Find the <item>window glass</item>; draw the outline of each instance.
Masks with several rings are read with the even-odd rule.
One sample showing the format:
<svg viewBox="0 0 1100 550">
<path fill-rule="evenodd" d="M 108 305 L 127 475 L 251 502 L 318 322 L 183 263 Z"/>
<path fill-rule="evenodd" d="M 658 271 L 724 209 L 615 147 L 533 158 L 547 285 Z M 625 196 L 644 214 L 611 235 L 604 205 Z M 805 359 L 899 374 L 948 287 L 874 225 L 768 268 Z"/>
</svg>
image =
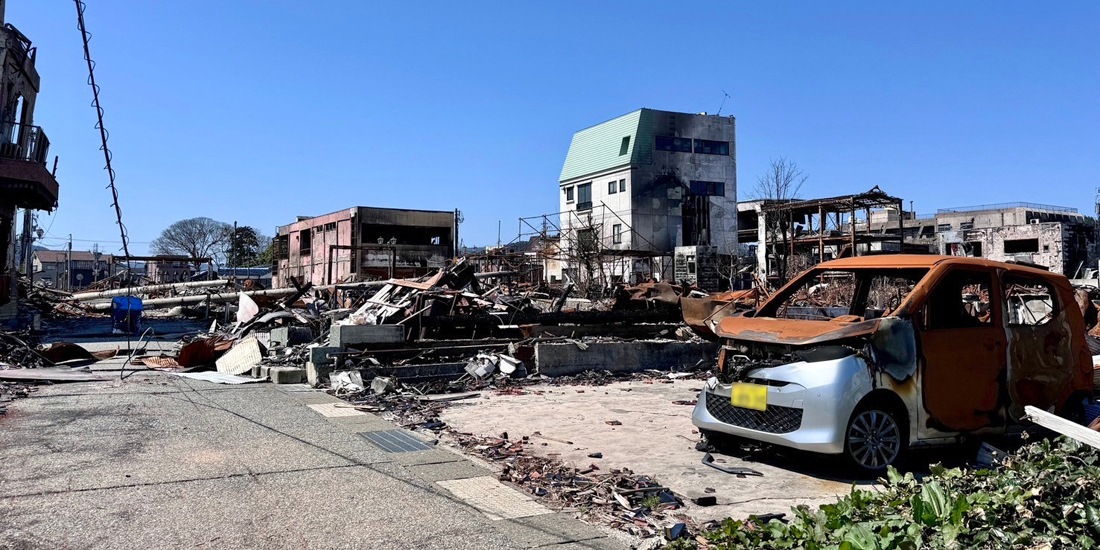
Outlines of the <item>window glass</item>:
<svg viewBox="0 0 1100 550">
<path fill-rule="evenodd" d="M 699 196 L 725 196 L 725 187 L 724 182 L 691 181 L 689 187 L 692 194 Z"/>
<path fill-rule="evenodd" d="M 592 183 L 591 182 L 583 184 L 577 186 L 577 209 L 580 210 L 592 209 Z"/>
<path fill-rule="evenodd" d="M 612 226 L 613 242 L 615 244 L 620 244 L 622 241 L 622 224 L 615 224 Z"/>
<path fill-rule="evenodd" d="M 656 136 L 655 148 L 658 150 L 678 152 L 692 152 L 692 140 L 689 138 L 680 138 L 669 136 Z"/>
<path fill-rule="evenodd" d="M 570 187 L 565 188 L 566 200 L 568 202 L 573 202 L 574 200 L 574 187 L 572 186 L 568 186 Z"/>
<path fill-rule="evenodd" d="M 621 192 L 625 192 L 626 190 L 626 181 L 625 179 L 621 179 L 620 181 L 619 179 L 619 191 Z"/>
<path fill-rule="evenodd" d="M 612 181 L 608 183 L 608 192 L 609 194 L 613 194 L 617 193 L 618 187 L 617 183 L 616 181 Z"/>
<path fill-rule="evenodd" d="M 1058 312 L 1054 290 L 1049 283 L 1036 278 L 1013 275 L 1004 276 L 1003 283 L 1008 313 L 1008 326 L 1037 326 L 1044 325 L 1050 322 Z"/>
<path fill-rule="evenodd" d="M 721 155 L 729 155 L 729 143 L 722 141 L 716 141 L 696 139 L 694 142 L 694 153 Z"/>
<path fill-rule="evenodd" d="M 626 155 L 629 151 L 630 143 L 630 136 L 626 136 L 622 138 L 619 155 L 620 156 Z"/>
<path fill-rule="evenodd" d="M 942 279 L 932 291 L 925 308 L 925 327 L 929 329 L 953 329 L 989 326 L 993 324 L 990 299 L 991 291 L 991 277 L 989 273 L 963 270 L 953 270 Z"/>
</svg>

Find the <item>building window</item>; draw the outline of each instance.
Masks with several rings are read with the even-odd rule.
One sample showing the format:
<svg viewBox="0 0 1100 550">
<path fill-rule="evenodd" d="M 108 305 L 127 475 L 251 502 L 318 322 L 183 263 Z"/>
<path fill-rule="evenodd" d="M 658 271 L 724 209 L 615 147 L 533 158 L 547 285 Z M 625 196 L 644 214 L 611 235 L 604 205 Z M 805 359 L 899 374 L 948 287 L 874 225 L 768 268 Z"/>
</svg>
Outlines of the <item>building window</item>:
<svg viewBox="0 0 1100 550">
<path fill-rule="evenodd" d="M 669 136 L 656 136 L 655 148 L 659 150 L 677 152 L 686 152 L 690 153 L 692 150 L 692 140 L 689 138 L 680 138 Z"/>
<path fill-rule="evenodd" d="M 613 181 L 609 182 L 608 187 L 608 194 L 613 194 L 617 193 L 618 189 L 618 187 L 617 182 L 613 180 Z"/>
<path fill-rule="evenodd" d="M 574 202 L 574 186 L 570 186 L 565 188 L 566 202 L 570 203 Z"/>
<path fill-rule="evenodd" d="M 309 229 L 305 229 L 299 232 L 300 238 L 300 244 L 299 251 L 300 255 L 311 255 L 312 232 Z"/>
<path fill-rule="evenodd" d="M 729 143 L 722 141 L 716 141 L 696 139 L 694 142 L 694 152 L 702 154 L 725 155 L 729 156 Z"/>
<path fill-rule="evenodd" d="M 690 184 L 690 189 L 691 193 L 697 196 L 725 196 L 725 189 L 724 182 L 691 181 Z"/>
<path fill-rule="evenodd" d="M 629 152 L 630 142 L 630 136 L 626 136 L 622 138 L 620 147 L 620 151 L 619 156 L 625 155 Z"/>
<path fill-rule="evenodd" d="M 961 222 L 960 225 L 960 230 L 970 230 L 974 229 L 974 223 L 975 222 L 972 221 L 968 222 Z"/>
<path fill-rule="evenodd" d="M 937 231 L 940 232 L 950 231 L 952 230 L 952 226 L 949 222 L 948 224 L 939 224 L 937 227 Z"/>
<path fill-rule="evenodd" d="M 612 232 L 613 244 L 622 244 L 622 224 L 614 224 L 612 227 Z"/>
<path fill-rule="evenodd" d="M 626 181 L 625 179 L 621 179 L 620 181 L 619 179 L 619 192 L 625 192 L 626 190 Z"/>
<path fill-rule="evenodd" d="M 592 209 L 592 183 L 591 182 L 583 184 L 577 186 L 577 210 L 588 210 Z"/>
<path fill-rule="evenodd" d="M 1039 243 L 1038 239 L 1018 239 L 1014 240 L 1004 240 L 1004 254 L 1013 254 L 1036 253 L 1039 251 Z"/>
</svg>

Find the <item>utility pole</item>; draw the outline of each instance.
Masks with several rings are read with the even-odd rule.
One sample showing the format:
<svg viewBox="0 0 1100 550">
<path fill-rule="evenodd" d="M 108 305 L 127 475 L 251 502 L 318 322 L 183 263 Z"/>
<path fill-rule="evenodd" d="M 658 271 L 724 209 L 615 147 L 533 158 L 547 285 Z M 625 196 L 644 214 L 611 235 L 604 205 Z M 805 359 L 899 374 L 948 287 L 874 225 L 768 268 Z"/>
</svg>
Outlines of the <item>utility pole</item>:
<svg viewBox="0 0 1100 550">
<path fill-rule="evenodd" d="M 66 290 L 72 291 L 72 235 L 69 233 L 69 238 L 66 257 Z"/>
<path fill-rule="evenodd" d="M 21 248 L 22 254 L 21 258 L 24 272 L 27 277 L 33 279 L 33 264 L 31 256 L 33 237 L 32 233 L 33 219 L 32 209 L 26 207 L 24 211 L 23 230 Z"/>
<path fill-rule="evenodd" d="M 238 225 L 237 221 L 234 221 L 232 239 L 231 237 L 230 260 L 230 268 L 235 268 L 237 261 L 236 255 L 237 249 L 237 237 Z M 211 272 L 210 277 L 214 276 Z"/>
</svg>

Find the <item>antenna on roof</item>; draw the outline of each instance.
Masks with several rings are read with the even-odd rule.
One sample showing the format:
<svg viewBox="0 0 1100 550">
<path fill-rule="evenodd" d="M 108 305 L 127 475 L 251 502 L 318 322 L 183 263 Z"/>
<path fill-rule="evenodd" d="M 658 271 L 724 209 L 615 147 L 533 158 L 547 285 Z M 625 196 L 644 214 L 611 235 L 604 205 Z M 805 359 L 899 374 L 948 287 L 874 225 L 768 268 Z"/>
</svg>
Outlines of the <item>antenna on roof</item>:
<svg viewBox="0 0 1100 550">
<path fill-rule="evenodd" d="M 726 100 L 730 98 L 729 94 L 724 90 L 722 90 L 724 97 L 720 106 L 716 114 L 716 116 L 720 116 L 721 114 L 722 109 Z"/>
</svg>

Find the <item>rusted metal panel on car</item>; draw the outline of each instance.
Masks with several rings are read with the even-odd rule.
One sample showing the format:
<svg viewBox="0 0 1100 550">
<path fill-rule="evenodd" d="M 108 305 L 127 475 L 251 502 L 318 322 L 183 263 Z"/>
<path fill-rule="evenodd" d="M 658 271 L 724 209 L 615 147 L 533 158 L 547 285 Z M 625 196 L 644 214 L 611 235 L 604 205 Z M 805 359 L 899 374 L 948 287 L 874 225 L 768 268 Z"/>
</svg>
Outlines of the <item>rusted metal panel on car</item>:
<svg viewBox="0 0 1100 550">
<path fill-rule="evenodd" d="M 767 343 L 775 343 L 793 345 L 811 345 L 843 339 L 869 335 L 875 331 L 880 323 L 880 319 L 858 322 L 801 320 L 732 316 L 724 319 L 719 323 L 716 332 L 720 337 Z"/>
<path fill-rule="evenodd" d="M 884 372 L 896 381 L 903 382 L 915 377 L 918 359 L 916 337 L 912 321 L 908 319 L 889 317 L 881 320 L 876 331 L 870 337 L 868 343 L 868 349 L 871 355 L 872 364 L 875 370 Z"/>
<path fill-rule="evenodd" d="M 684 320 L 692 329 L 706 336 L 715 336 L 710 326 L 737 312 L 754 307 L 758 300 L 758 293 L 756 289 L 734 291 L 714 294 L 701 298 L 682 297 L 680 301 L 682 315 Z"/>
<path fill-rule="evenodd" d="M 1067 281 L 1048 276 L 1040 278 L 1053 286 L 1058 302 L 1058 313 L 1045 324 L 1034 326 L 1008 326 L 1005 331 L 1008 339 L 1008 390 L 1012 406 L 1011 413 L 1014 418 L 1022 418 L 1023 407 L 1029 405 L 1044 409 L 1054 405 L 1060 409 L 1073 393 L 1093 393 L 1093 371 L 1092 360 L 1085 341 L 1085 324 L 1074 298 L 1074 291 Z"/>
</svg>

